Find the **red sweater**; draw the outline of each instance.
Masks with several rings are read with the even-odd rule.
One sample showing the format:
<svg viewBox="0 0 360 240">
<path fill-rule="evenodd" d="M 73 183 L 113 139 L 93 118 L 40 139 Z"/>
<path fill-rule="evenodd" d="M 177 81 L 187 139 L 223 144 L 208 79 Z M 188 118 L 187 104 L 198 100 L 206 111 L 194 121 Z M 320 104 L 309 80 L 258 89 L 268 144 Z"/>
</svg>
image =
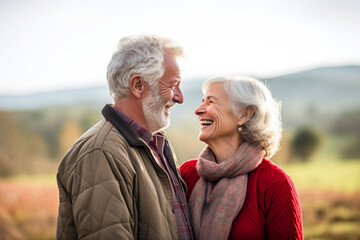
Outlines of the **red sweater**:
<svg viewBox="0 0 360 240">
<path fill-rule="evenodd" d="M 244 205 L 232 224 L 232 228 L 230 234 L 230 239 L 272 239 L 276 240 L 287 239 L 303 239 L 302 226 L 302 216 L 301 212 L 300 201 L 293 182 L 289 176 L 279 167 L 267 159 L 263 159 L 262 163 L 253 171 L 249 173 L 248 180 L 247 192 Z M 184 163 L 180 168 L 181 174 L 188 187 L 187 198 L 188 200 L 199 177 L 196 168 L 197 160 L 191 160 Z"/>
</svg>

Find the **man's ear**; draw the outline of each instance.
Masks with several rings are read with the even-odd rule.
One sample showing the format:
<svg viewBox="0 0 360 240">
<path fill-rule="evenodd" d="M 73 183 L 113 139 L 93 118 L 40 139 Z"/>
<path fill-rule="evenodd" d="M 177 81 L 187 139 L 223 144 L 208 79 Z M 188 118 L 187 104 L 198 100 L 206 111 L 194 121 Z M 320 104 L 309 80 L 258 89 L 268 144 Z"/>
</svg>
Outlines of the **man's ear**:
<svg viewBox="0 0 360 240">
<path fill-rule="evenodd" d="M 135 75 L 132 75 L 129 82 L 130 86 L 130 90 L 132 94 L 135 98 L 140 98 L 145 86 L 144 85 L 145 83 L 142 77 L 138 74 L 133 74 Z"/>
</svg>

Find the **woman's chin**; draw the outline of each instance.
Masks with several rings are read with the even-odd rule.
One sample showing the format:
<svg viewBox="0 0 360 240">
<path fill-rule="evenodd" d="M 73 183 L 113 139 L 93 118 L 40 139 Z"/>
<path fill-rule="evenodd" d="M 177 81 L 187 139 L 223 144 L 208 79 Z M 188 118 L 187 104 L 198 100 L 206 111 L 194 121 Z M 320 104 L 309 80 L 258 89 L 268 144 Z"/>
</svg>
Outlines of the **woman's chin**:
<svg viewBox="0 0 360 240">
<path fill-rule="evenodd" d="M 199 140 L 205 143 L 207 143 L 208 138 L 209 137 L 204 134 L 201 134 L 200 132 L 199 136 Z"/>
</svg>

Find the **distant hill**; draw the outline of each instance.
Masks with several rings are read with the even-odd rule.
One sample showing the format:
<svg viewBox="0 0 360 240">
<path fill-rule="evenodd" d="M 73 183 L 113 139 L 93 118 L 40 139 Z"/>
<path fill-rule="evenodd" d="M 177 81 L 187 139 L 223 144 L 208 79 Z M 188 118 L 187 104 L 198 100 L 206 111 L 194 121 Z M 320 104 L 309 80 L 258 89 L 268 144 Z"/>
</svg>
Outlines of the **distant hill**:
<svg viewBox="0 0 360 240">
<path fill-rule="evenodd" d="M 274 97 L 283 102 L 283 117 L 285 124 L 291 125 L 315 118 L 322 121 L 328 116 L 339 113 L 347 109 L 360 108 L 360 66 L 355 65 L 351 66 L 327 67 L 313 69 L 306 71 L 270 78 L 260 79 L 265 82 L 271 90 Z M 109 95 L 107 85 L 94 87 L 69 90 L 64 90 L 34 94 L 22 95 L 0 95 L 0 109 L 13 111 L 20 110 L 31 110 L 52 107 L 63 107 L 76 105 L 91 107 L 95 109 L 100 109 L 104 104 L 113 102 Z M 173 121 L 177 122 L 188 121 L 197 121 L 193 111 L 200 104 L 202 96 L 201 86 L 205 79 L 187 79 L 182 82 L 182 88 L 185 100 L 183 104 L 176 106 L 172 111 Z"/>
<path fill-rule="evenodd" d="M 300 122 L 304 123 L 309 123 L 317 120 L 319 125 L 323 121 L 328 121 L 333 116 L 355 108 L 360 108 L 360 66 L 341 66 L 339 67 L 328 67 L 318 68 L 296 73 L 263 80 L 270 88 L 274 97 L 282 101 L 283 105 L 283 118 L 286 125 L 296 125 Z"/>
<path fill-rule="evenodd" d="M 274 96 L 279 98 L 285 104 L 293 107 L 298 106 L 302 106 L 308 104 L 313 104 L 317 107 L 327 111 L 336 111 L 340 108 L 345 108 L 360 104 L 360 66 L 345 66 L 341 67 L 327 67 L 314 69 L 307 71 L 281 76 L 264 80 L 270 87 Z"/>
<path fill-rule="evenodd" d="M 104 86 L 99 86 L 67 90 L 61 90 L 49 92 L 45 92 L 32 94 L 18 95 L 0 95 L 0 109 L 7 110 L 32 110 L 51 107 L 61 107 L 73 105 L 87 105 L 96 107 L 112 101 L 109 95 L 109 91 L 106 85 L 102 85 Z"/>
</svg>

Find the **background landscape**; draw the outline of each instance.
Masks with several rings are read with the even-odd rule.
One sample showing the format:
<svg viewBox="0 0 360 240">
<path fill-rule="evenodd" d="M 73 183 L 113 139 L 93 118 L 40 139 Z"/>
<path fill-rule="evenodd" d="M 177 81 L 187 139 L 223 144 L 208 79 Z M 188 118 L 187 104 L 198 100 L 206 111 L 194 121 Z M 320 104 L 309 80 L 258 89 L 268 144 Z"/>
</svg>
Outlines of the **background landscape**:
<svg viewBox="0 0 360 240">
<path fill-rule="evenodd" d="M 356 65 L 322 67 L 271 78 L 262 79 L 272 91 L 274 97 L 282 102 L 283 106 L 282 116 L 285 130 L 281 150 L 272 160 L 286 170 L 296 184 L 302 203 L 305 239 L 360 239 L 360 145 L 360 66 Z M 100 111 L 105 104 L 111 102 L 106 84 L 96 87 L 57 91 L 23 95 L 0 95 L 0 239 L 53 239 L 55 232 L 58 198 L 56 183 L 56 175 L 57 167 L 62 157 L 74 141 L 85 131 L 102 118 Z M 204 144 L 198 141 L 199 124 L 193 112 L 200 102 L 202 97 L 201 86 L 207 76 L 202 78 L 186 79 L 181 83 L 185 101 L 171 110 L 172 124 L 166 131 L 176 151 L 179 163 L 197 157 Z"/>
</svg>

